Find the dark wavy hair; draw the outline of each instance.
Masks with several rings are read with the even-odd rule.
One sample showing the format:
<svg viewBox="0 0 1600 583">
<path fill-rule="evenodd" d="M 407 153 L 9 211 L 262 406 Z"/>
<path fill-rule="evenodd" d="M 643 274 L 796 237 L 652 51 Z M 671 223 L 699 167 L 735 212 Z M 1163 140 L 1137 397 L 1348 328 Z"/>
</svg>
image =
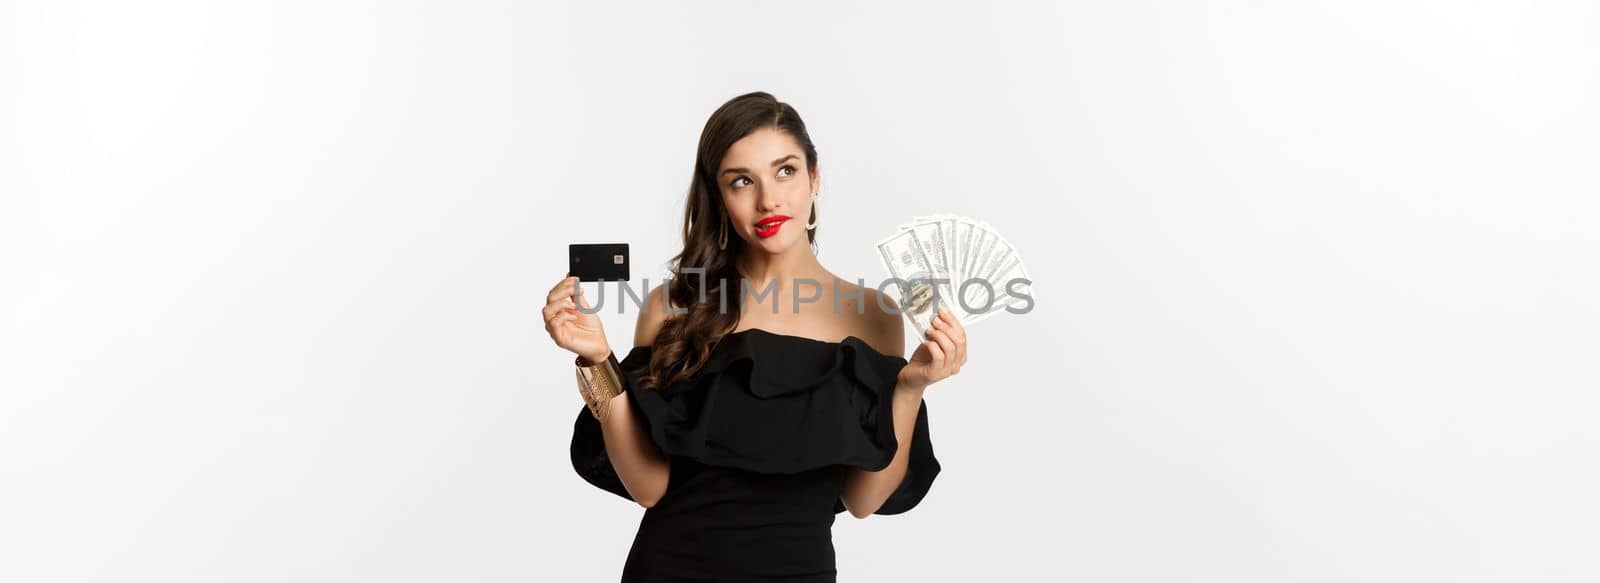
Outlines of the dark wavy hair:
<svg viewBox="0 0 1600 583">
<path fill-rule="evenodd" d="M 734 143 L 761 128 L 771 128 L 789 134 L 803 149 L 809 176 L 815 176 L 818 156 L 803 121 L 794 108 L 765 92 L 751 92 L 732 98 L 713 112 L 702 130 L 685 208 L 683 227 L 683 250 L 671 259 L 666 294 L 675 308 L 687 308 L 686 313 L 670 315 L 653 341 L 650 363 L 642 378 L 647 388 L 660 388 L 690 377 L 708 358 L 716 342 L 735 327 L 742 312 L 742 280 L 736 260 L 746 249 L 746 242 L 733 232 L 715 175 L 725 154 Z M 721 229 L 728 229 L 726 249 L 717 248 Z M 704 268 L 704 277 L 683 271 L 688 268 Z M 816 244 L 816 230 L 807 230 L 809 243 Z M 722 310 L 722 287 L 726 287 L 726 310 Z M 810 221 L 816 221 L 814 205 Z"/>
</svg>

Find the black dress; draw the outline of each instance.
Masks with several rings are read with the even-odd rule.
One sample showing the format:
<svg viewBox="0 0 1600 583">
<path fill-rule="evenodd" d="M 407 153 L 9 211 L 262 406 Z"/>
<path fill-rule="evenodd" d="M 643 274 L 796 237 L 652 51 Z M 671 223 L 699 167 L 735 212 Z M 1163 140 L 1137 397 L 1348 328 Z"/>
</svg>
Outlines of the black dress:
<svg viewBox="0 0 1600 583">
<path fill-rule="evenodd" d="M 836 343 L 753 328 L 724 335 L 713 349 L 707 362 L 690 378 L 656 390 L 640 389 L 639 378 L 650 357 L 650 346 L 635 347 L 621 361 L 628 398 L 656 445 L 672 459 L 668 488 L 658 503 L 645 511 L 622 572 L 623 582 L 690 581 L 836 581 L 831 527 L 837 514 L 846 510 L 841 499 L 848 467 L 877 471 L 889 465 L 898 447 L 893 425 L 892 396 L 897 375 L 907 360 L 878 352 L 854 335 Z M 931 447 L 925 402 L 917 413 L 906 477 L 875 514 L 890 515 L 906 512 L 921 502 L 941 468 Z M 607 457 L 599 423 L 580 407 L 571 444 L 572 466 L 590 484 L 632 501 Z"/>
</svg>

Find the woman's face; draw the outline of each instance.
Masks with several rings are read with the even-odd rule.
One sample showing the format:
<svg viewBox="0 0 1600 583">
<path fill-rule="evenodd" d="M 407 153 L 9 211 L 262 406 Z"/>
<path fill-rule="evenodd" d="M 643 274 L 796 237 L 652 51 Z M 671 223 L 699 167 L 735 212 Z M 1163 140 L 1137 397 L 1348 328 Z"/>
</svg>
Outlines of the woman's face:
<svg viewBox="0 0 1600 583">
<path fill-rule="evenodd" d="M 811 195 L 818 188 L 818 177 L 808 171 L 804 154 L 799 145 L 787 132 L 763 127 L 734 143 L 724 156 L 717 174 L 717 181 L 734 232 L 754 248 L 777 254 L 796 244 L 809 245 L 805 227 L 810 217 Z M 789 220 L 774 221 L 783 217 Z"/>
</svg>

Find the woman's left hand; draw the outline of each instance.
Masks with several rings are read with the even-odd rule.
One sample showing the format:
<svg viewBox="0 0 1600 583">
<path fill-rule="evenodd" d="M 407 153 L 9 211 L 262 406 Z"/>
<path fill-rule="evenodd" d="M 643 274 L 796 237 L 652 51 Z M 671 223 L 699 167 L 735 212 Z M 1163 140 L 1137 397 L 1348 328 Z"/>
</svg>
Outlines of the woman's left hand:
<svg viewBox="0 0 1600 583">
<path fill-rule="evenodd" d="M 940 306 L 939 311 L 927 333 L 926 338 L 915 351 L 899 375 L 898 383 L 902 386 L 923 388 L 958 373 L 966 361 L 966 333 L 959 320 L 947 306 Z"/>
</svg>

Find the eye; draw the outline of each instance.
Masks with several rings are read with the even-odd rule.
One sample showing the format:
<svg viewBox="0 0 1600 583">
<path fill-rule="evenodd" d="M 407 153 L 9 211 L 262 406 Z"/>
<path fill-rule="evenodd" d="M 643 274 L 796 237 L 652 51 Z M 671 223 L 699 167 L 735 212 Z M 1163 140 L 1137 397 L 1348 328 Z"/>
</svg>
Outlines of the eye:
<svg viewBox="0 0 1600 583">
<path fill-rule="evenodd" d="M 738 181 L 743 180 L 748 181 L 748 177 L 740 176 L 734 179 L 734 180 L 730 182 L 730 186 L 734 187 L 738 187 L 742 185 Z"/>
<path fill-rule="evenodd" d="M 780 175 L 782 175 L 782 170 L 789 170 L 791 175 L 797 170 L 792 166 L 786 165 L 780 168 Z"/>
</svg>

